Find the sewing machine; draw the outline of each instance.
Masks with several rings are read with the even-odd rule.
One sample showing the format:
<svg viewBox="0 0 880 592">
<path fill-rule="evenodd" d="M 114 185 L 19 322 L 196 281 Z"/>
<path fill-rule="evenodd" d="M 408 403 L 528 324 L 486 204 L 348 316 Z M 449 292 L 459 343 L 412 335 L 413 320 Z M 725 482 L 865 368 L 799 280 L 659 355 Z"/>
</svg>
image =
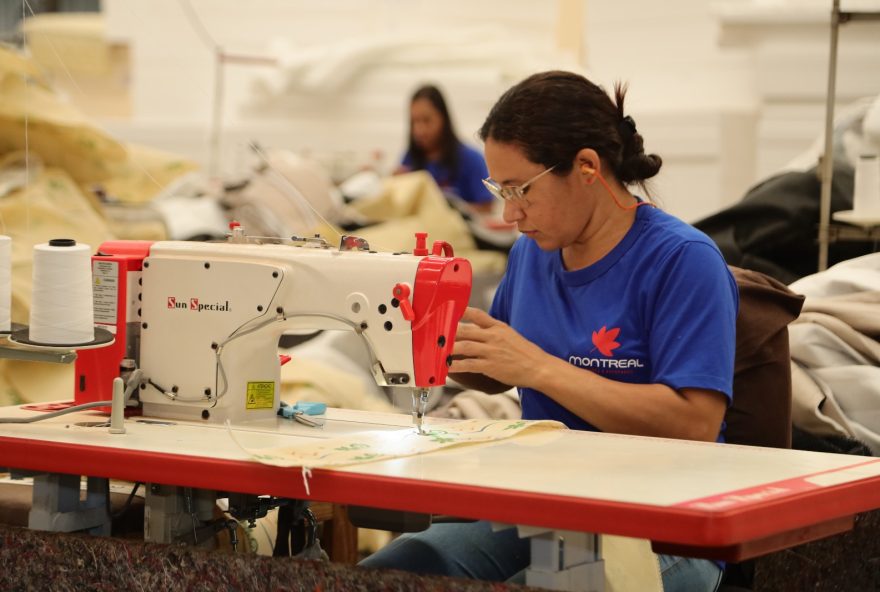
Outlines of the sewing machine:
<svg viewBox="0 0 880 592">
<path fill-rule="evenodd" d="M 144 416 L 217 422 L 262 419 L 275 415 L 280 405 L 280 361 L 277 349 L 280 336 L 290 330 L 343 329 L 357 332 L 370 354 L 372 374 L 379 385 L 414 388 L 414 419 L 419 427 L 430 387 L 443 385 L 458 323 L 467 305 L 471 287 L 470 262 L 454 256 L 451 245 L 437 240 L 429 252 L 425 233 L 418 233 L 412 254 L 373 252 L 362 238 L 344 236 L 337 248 L 320 238 L 293 238 L 285 244 L 264 244 L 262 239 L 247 236 L 234 224 L 228 243 L 114 241 L 102 244 L 93 260 L 95 323 L 112 331 L 117 338 L 112 346 L 79 353 L 76 363 L 75 403 L 110 400 L 113 378 L 122 375 L 128 382 L 127 395 L 142 407 Z"/>
</svg>

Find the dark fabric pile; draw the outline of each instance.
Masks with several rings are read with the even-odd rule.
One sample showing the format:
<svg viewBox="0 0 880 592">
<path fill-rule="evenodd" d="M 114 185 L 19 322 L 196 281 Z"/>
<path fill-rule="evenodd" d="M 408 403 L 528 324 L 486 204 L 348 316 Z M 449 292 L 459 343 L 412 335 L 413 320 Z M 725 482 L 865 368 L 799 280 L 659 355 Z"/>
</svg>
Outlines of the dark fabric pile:
<svg viewBox="0 0 880 592">
<path fill-rule="evenodd" d="M 711 237 L 720 249 L 729 265 L 762 272 L 786 284 L 817 271 L 818 259 L 818 231 L 821 184 L 815 168 L 804 172 L 788 172 L 769 178 L 749 190 L 741 202 L 693 224 Z M 836 163 L 832 177 L 831 212 L 852 209 L 854 181 L 853 168 L 846 163 Z M 831 243 L 829 250 L 829 265 L 873 252 L 874 244 L 869 241 Z"/>
</svg>

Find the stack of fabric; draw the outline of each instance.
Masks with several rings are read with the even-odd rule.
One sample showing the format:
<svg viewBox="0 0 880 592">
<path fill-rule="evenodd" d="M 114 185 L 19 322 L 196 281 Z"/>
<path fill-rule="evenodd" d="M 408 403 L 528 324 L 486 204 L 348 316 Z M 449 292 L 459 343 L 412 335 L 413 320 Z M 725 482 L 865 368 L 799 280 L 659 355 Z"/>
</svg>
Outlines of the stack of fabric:
<svg viewBox="0 0 880 592">
<path fill-rule="evenodd" d="M 0 47 L 0 233 L 12 237 L 12 320 L 23 324 L 28 321 L 32 289 L 32 246 L 61 236 L 96 247 L 106 240 L 117 238 L 164 239 L 164 226 L 156 220 L 141 225 L 110 218 L 96 192 L 134 206 L 148 201 L 176 177 L 196 167 L 192 162 L 149 149 L 123 144 L 101 130 L 60 96 L 34 62 L 9 48 Z M 0 405 L 68 397 L 73 384 L 70 367 L 0 360 Z"/>
<path fill-rule="evenodd" d="M 793 401 L 793 424 L 814 435 L 853 438 L 866 443 L 874 455 L 880 454 L 880 332 L 880 252 L 840 263 L 825 271 L 804 278 L 790 285 L 791 290 L 806 296 L 802 314 L 789 328 L 792 360 Z"/>
</svg>

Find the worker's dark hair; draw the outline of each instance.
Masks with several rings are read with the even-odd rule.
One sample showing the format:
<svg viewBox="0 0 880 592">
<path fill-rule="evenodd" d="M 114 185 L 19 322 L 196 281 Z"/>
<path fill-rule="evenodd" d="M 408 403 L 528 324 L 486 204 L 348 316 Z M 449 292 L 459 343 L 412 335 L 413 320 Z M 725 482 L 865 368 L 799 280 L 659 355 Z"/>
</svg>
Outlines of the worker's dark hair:
<svg viewBox="0 0 880 592">
<path fill-rule="evenodd" d="M 423 99 L 429 101 L 441 116 L 443 123 L 440 142 L 441 153 L 440 162 L 449 170 L 453 179 L 458 173 L 458 151 L 459 141 L 453 125 L 445 99 L 438 87 L 430 84 L 426 84 L 418 88 L 413 94 L 410 101 L 411 106 L 416 100 Z M 414 171 L 424 169 L 427 164 L 427 156 L 422 148 L 414 141 L 412 127 L 410 122 L 408 150 Z"/>
<path fill-rule="evenodd" d="M 602 88 L 579 75 L 562 71 L 549 71 L 530 76 L 504 93 L 491 110 L 479 132 L 482 141 L 490 139 L 519 146 L 530 161 L 549 167 L 556 165 L 553 173 L 561 176 L 571 172 L 576 154 L 583 148 L 593 148 L 617 179 L 624 184 L 638 184 L 644 188 L 644 181 L 658 173 L 663 161 L 657 154 L 645 154 L 642 137 L 638 132 L 632 118 L 625 115 L 624 106 L 626 86 L 619 83 L 615 84 L 614 102 Z"/>
</svg>

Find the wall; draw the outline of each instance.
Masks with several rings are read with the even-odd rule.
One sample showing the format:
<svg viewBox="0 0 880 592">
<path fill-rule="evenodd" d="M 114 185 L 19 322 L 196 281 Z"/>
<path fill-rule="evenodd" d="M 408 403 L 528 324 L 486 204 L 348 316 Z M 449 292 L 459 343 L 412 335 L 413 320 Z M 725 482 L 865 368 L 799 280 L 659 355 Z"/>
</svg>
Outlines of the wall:
<svg viewBox="0 0 880 592">
<path fill-rule="evenodd" d="M 321 158 L 339 175 L 372 161 L 374 152 L 382 152 L 381 167 L 392 168 L 404 146 L 407 96 L 420 81 L 438 80 L 449 94 L 458 129 L 463 137 L 471 138 L 491 104 L 508 85 L 537 69 L 586 67 L 589 77 L 609 88 L 617 78 L 630 82 L 629 109 L 646 139 L 646 147 L 664 156 L 665 167 L 653 186 L 653 194 L 672 212 L 692 221 L 739 199 L 749 186 L 807 147 L 821 127 L 822 57 L 827 51 L 826 3 L 807 0 L 813 14 L 806 27 L 801 26 L 797 0 L 671 0 L 667 2 L 575 0 L 539 3 L 529 0 L 446 1 L 350 0 L 316 3 L 303 0 L 154 0 L 146 4 L 123 0 L 104 0 L 109 37 L 131 44 L 133 118 L 104 124 L 120 136 L 187 153 L 207 164 L 211 159 L 211 129 L 216 77 L 213 45 L 238 56 L 271 56 L 279 38 L 285 40 L 292 61 L 320 54 L 331 59 L 340 50 L 408 35 L 420 40 L 449 39 L 446 47 L 436 49 L 436 61 L 427 63 L 431 50 L 399 54 L 390 62 L 368 62 L 345 78 L 340 71 L 304 70 L 297 82 L 302 88 L 310 80 L 346 79 L 330 93 L 301 89 L 284 98 L 254 98 L 258 79 L 281 85 L 274 66 L 232 63 L 223 67 L 219 169 L 227 174 L 244 170 L 250 161 L 248 141 L 306 151 Z M 778 43 L 761 20 L 768 11 L 781 21 L 795 21 L 794 36 Z M 801 89 L 780 102 L 778 89 L 794 78 Z M 801 50 L 809 54 L 810 73 L 801 77 L 797 64 Z M 187 5 L 197 14 L 202 26 L 188 17 Z M 783 68 L 767 68 L 772 56 Z"/>
<path fill-rule="evenodd" d="M 303 1 L 265 0 L 246 4 L 231 0 L 191 0 L 207 32 L 225 52 L 241 56 L 273 56 L 273 40 L 285 39 L 291 61 L 324 52 L 329 60 L 337 48 L 372 47 L 378 51 L 384 41 L 404 35 L 418 39 L 458 36 L 474 48 L 474 54 L 449 57 L 438 52 L 439 63 L 426 64 L 427 56 L 409 65 L 402 60 L 386 65 L 369 61 L 331 92 L 298 92 L 285 97 L 255 98 L 255 83 L 261 79 L 280 84 L 276 67 L 230 63 L 223 68 L 222 160 L 224 172 L 240 168 L 246 159 L 247 145 L 250 140 L 360 162 L 378 150 L 385 154 L 384 167 L 391 168 L 404 147 L 408 95 L 421 82 L 435 80 L 448 92 L 459 133 L 470 140 L 492 103 L 502 90 L 536 67 L 572 67 L 575 58 L 554 53 L 557 4 L 548 4 L 550 10 L 536 11 L 534 2 L 506 2 L 501 20 L 497 15 L 499 3 L 471 3 L 458 0 L 442 3 L 391 1 L 340 1 L 324 4 Z M 132 46 L 132 88 L 135 116 L 132 121 L 106 122 L 110 129 L 128 138 L 176 147 L 207 162 L 210 156 L 208 144 L 214 94 L 215 53 L 187 17 L 184 1 L 156 0 L 145 6 L 122 0 L 107 0 L 108 29 L 118 39 L 127 39 Z M 334 75 L 313 67 L 309 74 L 318 78 Z M 468 22 L 462 23 L 459 14 L 469 14 Z M 467 54 L 467 48 L 451 48 Z"/>
<path fill-rule="evenodd" d="M 724 47 L 745 49 L 750 57 L 750 68 L 755 77 L 754 91 L 757 113 L 755 160 L 757 177 L 767 176 L 787 166 L 793 157 L 804 152 L 823 135 L 826 103 L 830 46 L 830 0 L 752 0 L 719 3 L 717 10 L 721 29 L 720 44 Z M 872 22 L 853 22 L 839 27 L 836 96 L 836 115 L 844 114 L 847 106 L 865 97 L 872 97 L 880 93 L 880 20 Z M 880 12 L 880 0 L 842 0 L 841 10 Z"/>
<path fill-rule="evenodd" d="M 646 147 L 664 157 L 666 164 L 655 184 L 657 195 L 666 208 L 685 219 L 694 220 L 737 200 L 754 180 L 753 160 L 755 104 L 753 97 L 753 80 L 747 53 L 739 49 L 723 49 L 718 46 L 718 21 L 713 4 L 704 0 L 677 0 L 670 2 L 644 2 L 625 0 L 618 2 L 589 2 L 586 36 L 589 65 L 600 80 L 626 80 L 629 84 L 628 105 L 646 139 Z"/>
</svg>

